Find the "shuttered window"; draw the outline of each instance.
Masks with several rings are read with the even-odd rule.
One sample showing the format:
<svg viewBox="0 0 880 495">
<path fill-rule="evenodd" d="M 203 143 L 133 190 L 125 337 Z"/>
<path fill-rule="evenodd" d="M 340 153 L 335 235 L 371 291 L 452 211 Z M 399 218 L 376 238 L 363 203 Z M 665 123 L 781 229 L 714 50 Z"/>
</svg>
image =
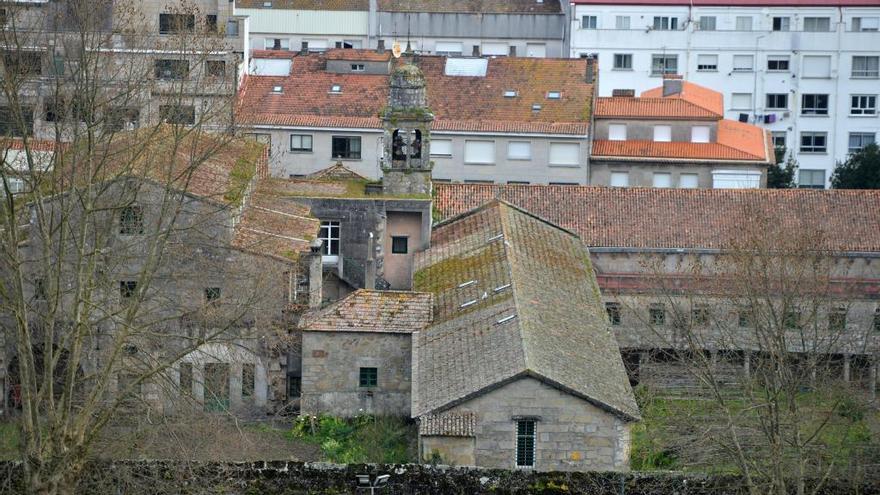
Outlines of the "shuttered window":
<svg viewBox="0 0 880 495">
<path fill-rule="evenodd" d="M 811 78 L 826 78 L 830 77 L 831 63 L 831 56 L 804 56 L 803 58 L 802 77 Z"/>
<path fill-rule="evenodd" d="M 485 141 L 469 140 L 465 142 L 465 162 L 473 164 L 495 164 L 495 145 L 494 141 Z"/>
<path fill-rule="evenodd" d="M 430 152 L 431 156 L 445 156 L 447 157 L 452 155 L 452 140 L 444 139 L 435 139 L 431 141 L 430 146 L 431 151 Z"/>
<path fill-rule="evenodd" d="M 626 124 L 609 124 L 609 140 L 616 141 L 622 141 L 626 140 L 627 136 Z"/>
<path fill-rule="evenodd" d="M 653 140 L 656 142 L 671 142 L 671 126 L 665 125 L 655 125 L 654 128 Z"/>
<path fill-rule="evenodd" d="M 549 152 L 549 165 L 564 165 L 575 166 L 580 164 L 579 155 L 579 145 L 576 143 L 550 143 Z"/>
<path fill-rule="evenodd" d="M 695 143 L 706 143 L 710 142 L 710 128 L 707 126 L 693 126 L 691 130 L 691 141 Z"/>
</svg>

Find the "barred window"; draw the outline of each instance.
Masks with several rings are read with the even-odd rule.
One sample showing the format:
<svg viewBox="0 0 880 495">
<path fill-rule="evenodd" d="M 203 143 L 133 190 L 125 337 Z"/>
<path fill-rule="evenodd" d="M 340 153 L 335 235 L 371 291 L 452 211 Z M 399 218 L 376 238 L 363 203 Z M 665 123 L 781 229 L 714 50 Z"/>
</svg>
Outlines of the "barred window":
<svg viewBox="0 0 880 495">
<path fill-rule="evenodd" d="M 535 466 L 536 422 L 533 420 L 521 420 L 517 422 L 516 462 L 516 466 L 520 468 L 531 468 Z"/>
</svg>

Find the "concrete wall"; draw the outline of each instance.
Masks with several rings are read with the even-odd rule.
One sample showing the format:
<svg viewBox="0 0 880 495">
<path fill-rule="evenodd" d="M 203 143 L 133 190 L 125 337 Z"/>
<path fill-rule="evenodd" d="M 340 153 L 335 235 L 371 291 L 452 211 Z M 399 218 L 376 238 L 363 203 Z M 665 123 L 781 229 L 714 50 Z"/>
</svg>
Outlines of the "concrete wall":
<svg viewBox="0 0 880 495">
<path fill-rule="evenodd" d="M 590 173 L 589 181 L 590 185 L 610 186 L 612 172 L 627 172 L 629 176 L 629 187 L 653 187 L 653 173 L 671 173 L 671 187 L 681 187 L 681 174 L 698 174 L 698 188 L 704 188 L 709 189 L 713 187 L 713 178 L 712 171 L 717 170 L 735 170 L 761 173 L 760 185 L 766 188 L 767 176 L 767 167 L 726 163 L 706 163 L 631 161 L 607 161 L 602 159 L 594 158 L 590 163 L 589 169 Z"/>
<path fill-rule="evenodd" d="M 407 334 L 364 332 L 316 332 L 303 332 L 302 385 L 301 411 L 305 414 L 316 414 L 321 413 L 351 418 L 363 414 L 409 416 L 411 380 L 411 336 Z M 377 367 L 378 383 L 377 387 L 359 387 L 359 371 L 361 367 Z"/>
<path fill-rule="evenodd" d="M 717 142 L 717 121 L 710 121 L 654 120 L 648 121 L 629 119 L 602 119 L 595 120 L 593 135 L 595 140 L 608 140 L 608 129 L 610 124 L 625 124 L 627 131 L 626 140 L 642 140 L 653 141 L 654 125 L 667 125 L 671 127 L 671 138 L 673 142 L 691 142 L 691 129 L 695 126 L 708 126 L 710 130 L 710 142 Z"/>
<path fill-rule="evenodd" d="M 580 471 L 596 470 L 624 471 L 629 469 L 630 425 L 619 418 L 583 400 L 531 378 L 522 378 L 452 408 L 451 412 L 476 412 L 474 460 L 477 466 L 493 468 L 515 469 L 516 424 L 514 416 L 536 416 L 536 470 Z M 422 447 L 421 458 L 432 453 L 424 449 L 426 445 L 436 448 L 442 456 L 448 451 L 451 457 L 459 457 L 461 442 L 458 437 L 436 437 Z"/>
</svg>

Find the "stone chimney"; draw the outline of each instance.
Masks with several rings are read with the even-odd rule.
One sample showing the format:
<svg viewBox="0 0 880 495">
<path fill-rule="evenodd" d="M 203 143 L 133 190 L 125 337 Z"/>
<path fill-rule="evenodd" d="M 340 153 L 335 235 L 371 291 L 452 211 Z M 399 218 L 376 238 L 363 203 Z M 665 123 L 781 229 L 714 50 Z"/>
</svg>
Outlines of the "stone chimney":
<svg viewBox="0 0 880 495">
<path fill-rule="evenodd" d="M 309 46 L 308 41 L 302 41 L 301 45 L 300 54 L 301 55 L 308 55 L 309 51 Z"/>
<path fill-rule="evenodd" d="M 322 300 L 322 284 L 323 276 L 322 253 L 322 240 L 316 239 L 311 242 L 307 260 L 308 270 L 308 285 L 309 289 L 308 308 L 317 308 L 321 306 Z"/>
<path fill-rule="evenodd" d="M 683 82 L 682 80 L 682 76 L 678 75 L 664 75 L 663 82 L 663 87 L 662 96 L 665 97 L 680 94 L 682 91 Z"/>
<path fill-rule="evenodd" d="M 472 56 L 476 57 L 480 57 L 480 46 L 478 45 L 473 45 Z"/>
<path fill-rule="evenodd" d="M 585 82 L 588 84 L 592 84 L 594 82 L 595 72 L 594 74 L 595 68 L 595 58 L 591 55 L 586 58 Z"/>
<path fill-rule="evenodd" d="M 379 39 L 377 42 L 377 47 L 376 51 L 380 54 L 384 54 L 385 50 L 385 43 L 384 39 Z"/>
</svg>

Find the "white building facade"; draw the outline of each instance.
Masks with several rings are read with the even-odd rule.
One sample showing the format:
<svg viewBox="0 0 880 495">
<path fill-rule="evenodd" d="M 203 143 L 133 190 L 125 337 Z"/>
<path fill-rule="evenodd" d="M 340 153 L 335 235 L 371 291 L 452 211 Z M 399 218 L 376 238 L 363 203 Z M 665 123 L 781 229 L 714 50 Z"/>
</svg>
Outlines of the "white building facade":
<svg viewBox="0 0 880 495">
<path fill-rule="evenodd" d="M 880 90 L 880 3 L 875 0 L 828 0 L 820 5 L 801 6 L 796 0 L 768 0 L 764 6 L 757 2 L 732 0 L 726 4 L 697 0 L 622 1 L 596 0 L 572 0 L 571 57 L 599 56 L 598 95 L 610 96 L 615 89 L 634 89 L 637 93 L 659 85 L 662 74 L 681 74 L 685 80 L 724 92 L 725 118 L 753 123 L 771 130 L 776 147 L 785 147 L 799 163 L 798 183 L 800 187 L 827 188 L 835 163 L 867 143 L 876 141 L 880 132 L 878 97 Z"/>
</svg>

